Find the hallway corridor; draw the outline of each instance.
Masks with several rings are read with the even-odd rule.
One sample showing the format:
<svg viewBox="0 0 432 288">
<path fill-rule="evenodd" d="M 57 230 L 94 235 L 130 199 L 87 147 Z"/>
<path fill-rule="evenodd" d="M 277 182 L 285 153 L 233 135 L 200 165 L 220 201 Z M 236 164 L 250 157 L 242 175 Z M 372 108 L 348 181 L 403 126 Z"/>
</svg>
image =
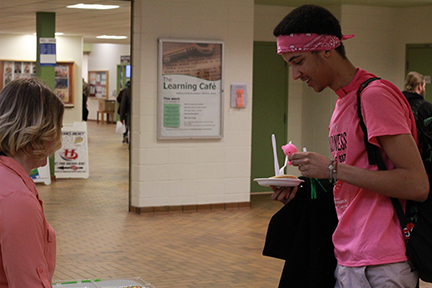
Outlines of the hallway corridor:
<svg viewBox="0 0 432 288">
<path fill-rule="evenodd" d="M 139 215 L 128 211 L 128 146 L 121 143 L 122 136 L 115 133 L 115 125 L 103 124 L 88 121 L 88 131 L 90 179 L 59 179 L 49 185 L 37 184 L 37 188 L 43 201 L 47 219 L 56 231 L 57 237 L 57 263 L 54 281 L 102 278 L 102 280 L 140 277 L 157 288 L 277 288 L 283 264 L 282 260 L 262 256 L 262 249 L 269 219 L 282 205 L 271 200 L 268 194 L 252 196 L 252 208 L 211 211 L 144 214 Z M 432 288 L 432 284 L 421 283 L 420 288 Z"/>
<path fill-rule="evenodd" d="M 115 133 L 115 126 L 88 121 L 88 131 L 90 179 L 58 179 L 50 185 L 37 184 L 37 188 L 43 201 L 47 219 L 57 233 L 57 263 L 54 281 L 101 278 L 106 279 L 114 279 L 140 277 L 157 288 L 187 287 L 202 288 L 216 287 L 221 288 L 262 288 L 277 287 L 283 261 L 266 257 L 261 254 L 268 222 L 271 216 L 280 208 L 280 204 L 270 200 L 268 195 L 253 196 L 252 208 L 235 209 L 219 211 L 185 212 L 146 214 L 139 215 L 128 211 L 128 146 L 121 143 L 121 135 Z"/>
</svg>

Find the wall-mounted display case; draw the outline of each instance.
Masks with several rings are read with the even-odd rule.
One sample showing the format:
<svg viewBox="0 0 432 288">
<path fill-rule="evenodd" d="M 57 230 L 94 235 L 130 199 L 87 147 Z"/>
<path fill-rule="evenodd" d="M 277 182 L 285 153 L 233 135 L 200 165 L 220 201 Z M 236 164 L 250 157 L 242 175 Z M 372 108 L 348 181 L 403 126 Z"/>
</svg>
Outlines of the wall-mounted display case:
<svg viewBox="0 0 432 288">
<path fill-rule="evenodd" d="M 105 71 L 89 71 L 88 74 L 88 78 L 90 90 L 89 93 L 89 97 L 93 97 L 105 99 L 108 99 L 109 95 L 108 96 L 109 90 L 109 71 L 107 70 Z"/>
<path fill-rule="evenodd" d="M 55 69 L 55 92 L 63 101 L 66 107 L 74 107 L 74 62 L 57 62 Z M 0 71 L 3 71 L 0 75 L 0 83 L 1 89 L 12 80 L 21 78 L 36 77 L 36 62 L 28 61 L 20 61 L 0 60 Z"/>
</svg>

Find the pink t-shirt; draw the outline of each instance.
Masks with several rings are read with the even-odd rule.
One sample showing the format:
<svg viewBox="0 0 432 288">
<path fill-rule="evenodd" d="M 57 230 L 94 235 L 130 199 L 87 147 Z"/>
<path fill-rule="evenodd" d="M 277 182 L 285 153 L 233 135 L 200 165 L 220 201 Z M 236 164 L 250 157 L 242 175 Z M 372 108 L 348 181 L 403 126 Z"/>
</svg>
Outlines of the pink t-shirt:
<svg viewBox="0 0 432 288">
<path fill-rule="evenodd" d="M 353 267 L 400 262 L 407 260 L 405 253 L 405 246 L 399 221 L 392 205 L 390 198 L 337 180 L 334 190 L 334 199 L 339 222 L 333 236 L 336 257 L 339 264 L 344 266 Z M 338 162 L 371 170 L 379 170 L 376 166 L 369 165 L 362 132 L 357 113 L 357 91 L 363 81 L 376 76 L 358 68 L 356 76 L 350 84 L 336 91 L 338 98 L 330 123 L 329 132 L 330 149 L 333 156 Z M 361 103 L 364 119 L 368 132 L 369 142 L 378 145 L 377 137 L 387 135 L 412 134 L 416 138 L 415 122 L 407 100 L 399 90 L 390 82 L 383 80 L 372 81 L 363 91 L 361 95 Z M 383 159 L 388 169 L 394 169 L 393 165 L 381 148 Z"/>
<path fill-rule="evenodd" d="M 54 272 L 56 260 L 56 240 L 54 231 L 45 218 L 41 201 L 33 181 L 19 163 L 10 157 L 0 156 L 0 288 L 52 288 L 52 279 Z"/>
</svg>

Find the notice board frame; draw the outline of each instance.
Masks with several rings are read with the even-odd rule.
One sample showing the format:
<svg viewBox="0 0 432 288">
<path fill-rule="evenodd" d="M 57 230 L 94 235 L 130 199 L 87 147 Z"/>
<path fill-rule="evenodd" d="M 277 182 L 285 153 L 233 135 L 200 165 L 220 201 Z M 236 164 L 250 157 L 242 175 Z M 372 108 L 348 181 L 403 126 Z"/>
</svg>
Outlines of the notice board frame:
<svg viewBox="0 0 432 288">
<path fill-rule="evenodd" d="M 66 108 L 73 108 L 75 104 L 74 85 L 74 69 L 75 63 L 66 61 L 57 61 L 55 68 L 55 87 L 54 91 L 62 100 Z M 36 61 L 14 60 L 0 60 L 0 90 L 4 88 L 4 86 L 12 80 L 23 78 L 36 77 Z"/>
<path fill-rule="evenodd" d="M 95 98 L 98 99 L 109 99 L 109 70 L 89 70 L 88 73 L 89 93 L 89 97 Z"/>
<path fill-rule="evenodd" d="M 159 140 L 180 139 L 221 139 L 223 135 L 223 99 L 224 41 L 176 39 L 158 39 L 158 91 L 157 136 Z"/>
</svg>

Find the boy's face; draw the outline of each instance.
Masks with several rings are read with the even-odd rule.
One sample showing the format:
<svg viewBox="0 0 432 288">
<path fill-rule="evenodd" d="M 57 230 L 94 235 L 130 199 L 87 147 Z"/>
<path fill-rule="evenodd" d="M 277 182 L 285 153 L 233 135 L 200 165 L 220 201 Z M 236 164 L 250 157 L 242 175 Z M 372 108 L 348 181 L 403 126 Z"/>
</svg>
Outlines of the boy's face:
<svg viewBox="0 0 432 288">
<path fill-rule="evenodd" d="M 327 60 L 325 56 L 326 51 L 317 51 L 315 52 L 288 52 L 282 54 L 283 59 L 290 65 L 293 79 L 295 80 L 299 79 L 305 82 L 309 87 L 313 88 L 315 92 L 320 92 L 331 84 L 331 72 L 326 62 Z"/>
</svg>

